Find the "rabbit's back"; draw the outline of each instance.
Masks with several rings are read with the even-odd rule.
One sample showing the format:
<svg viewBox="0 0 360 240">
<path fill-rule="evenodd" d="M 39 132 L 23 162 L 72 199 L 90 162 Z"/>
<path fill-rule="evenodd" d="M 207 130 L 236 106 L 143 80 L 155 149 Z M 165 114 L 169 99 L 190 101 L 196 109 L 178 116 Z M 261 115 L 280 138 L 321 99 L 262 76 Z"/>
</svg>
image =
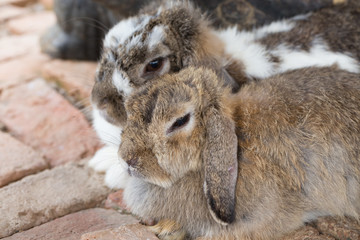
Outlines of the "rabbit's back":
<svg viewBox="0 0 360 240">
<path fill-rule="evenodd" d="M 358 23 L 360 20 L 360 4 L 350 4 L 341 5 L 330 8 L 325 8 L 311 14 L 298 16 L 290 20 L 290 22 L 296 25 L 289 31 L 281 32 L 270 34 L 260 39 L 259 42 L 265 46 L 271 51 L 282 45 L 287 46 L 294 51 L 300 50 L 310 51 L 314 45 L 319 44 L 323 49 L 327 48 L 334 53 L 345 53 L 360 61 L 360 49 L 357 44 L 360 40 L 360 27 Z M 326 57 L 324 57 L 324 61 L 326 61 Z"/>
<path fill-rule="evenodd" d="M 265 184 L 269 181 L 275 183 L 276 191 L 289 194 L 288 199 L 296 193 L 303 204 L 305 209 L 304 220 L 308 220 L 318 216 L 332 214 L 358 216 L 360 210 L 360 75 L 354 74 L 330 68 L 314 69 L 298 70 L 277 76 L 265 81 L 244 87 L 238 95 L 240 104 L 237 110 L 238 133 L 241 152 L 240 166 L 240 178 L 250 178 L 254 176 L 260 179 L 266 179 Z M 296 200 L 293 204 L 289 203 L 295 212 L 301 204 Z M 251 169 L 251 174 L 242 175 L 247 169 Z"/>
</svg>

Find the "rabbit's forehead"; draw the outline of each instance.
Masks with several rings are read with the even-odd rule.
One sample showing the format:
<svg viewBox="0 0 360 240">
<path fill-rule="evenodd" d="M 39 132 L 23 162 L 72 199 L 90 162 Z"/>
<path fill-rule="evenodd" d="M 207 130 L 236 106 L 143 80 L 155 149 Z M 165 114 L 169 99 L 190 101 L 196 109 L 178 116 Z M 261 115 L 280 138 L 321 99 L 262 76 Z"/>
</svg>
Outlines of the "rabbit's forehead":
<svg viewBox="0 0 360 240">
<path fill-rule="evenodd" d="M 169 27 L 166 18 L 162 15 L 140 15 L 140 16 L 127 19 L 121 21 L 116 25 L 106 34 L 104 42 L 104 49 L 109 49 L 106 57 L 114 61 L 122 60 L 125 62 L 129 61 L 128 59 L 136 60 L 139 62 L 143 61 L 146 54 L 153 51 L 159 43 L 163 42 L 165 39 L 169 38 Z"/>
<path fill-rule="evenodd" d="M 143 121 L 150 124 L 155 119 L 158 121 L 164 121 L 169 120 L 178 114 L 182 113 L 183 109 L 189 108 L 189 105 L 192 105 L 193 93 L 191 89 L 185 85 L 181 83 L 177 82 L 172 79 L 168 82 L 166 79 L 157 86 L 149 86 L 149 87 L 137 92 L 131 96 L 127 103 L 127 107 L 129 114 L 136 118 L 142 118 Z"/>
</svg>

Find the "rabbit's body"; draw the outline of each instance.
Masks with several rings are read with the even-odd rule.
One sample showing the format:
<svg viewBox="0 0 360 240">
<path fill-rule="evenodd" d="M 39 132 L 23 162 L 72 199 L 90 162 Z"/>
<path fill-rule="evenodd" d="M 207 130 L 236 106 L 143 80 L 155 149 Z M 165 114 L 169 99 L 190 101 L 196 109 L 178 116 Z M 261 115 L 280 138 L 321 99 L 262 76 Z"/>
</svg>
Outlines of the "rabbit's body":
<svg viewBox="0 0 360 240">
<path fill-rule="evenodd" d="M 217 82 L 216 75 L 203 69 L 196 70 L 189 68 L 173 76 L 166 76 L 152 86 L 148 86 L 134 93 L 128 101 L 129 122 L 123 133 L 123 142 L 120 148 L 121 155 L 127 162 L 132 175 L 125 189 L 124 198 L 131 211 L 141 217 L 148 217 L 156 219 L 170 219 L 182 225 L 191 238 L 206 236 L 215 239 L 274 239 L 300 227 L 304 222 L 326 215 L 352 216 L 358 219 L 360 212 L 360 79 L 359 75 L 331 68 L 300 69 L 245 86 L 234 96 L 229 97 L 228 91 L 223 91 Z M 179 127 L 179 117 L 190 111 L 191 118 L 185 125 Z M 147 112 L 151 116 L 144 117 L 142 113 Z M 215 118 L 210 117 L 212 112 L 217 113 Z M 232 199 L 232 187 L 236 193 Z M 233 144 L 234 136 L 238 139 Z M 168 133 L 176 125 L 176 129 Z M 227 124 L 225 119 L 231 119 Z"/>
<path fill-rule="evenodd" d="M 256 80 L 260 80 L 282 72 L 309 66 L 329 66 L 336 65 L 345 70 L 352 72 L 359 73 L 360 48 L 358 43 L 360 42 L 360 7 L 340 6 L 321 10 L 314 13 L 276 22 L 252 31 L 238 31 L 234 28 L 223 30 L 216 30 L 211 28 L 205 17 L 201 15 L 200 11 L 187 3 L 168 3 L 152 13 L 145 13 L 122 21 L 113 28 L 105 37 L 103 54 L 98 68 L 97 79 L 92 92 L 94 127 L 106 145 L 103 149 L 94 156 L 90 163 L 96 170 L 107 170 L 106 182 L 109 187 L 124 187 L 122 181 L 126 182 L 127 174 L 118 162 L 117 148 L 121 141 L 121 132 L 127 118 L 124 106 L 124 101 L 134 90 L 166 73 L 172 74 L 187 66 L 205 66 L 213 69 L 218 75 L 220 80 L 231 86 L 236 92 L 242 84 Z M 151 67 L 155 60 L 162 64 L 159 69 Z M 146 72 L 149 67 L 152 71 Z"/>
<path fill-rule="evenodd" d="M 220 38 L 224 45 L 224 51 L 230 58 L 229 62 L 234 61 L 237 68 L 242 65 L 244 71 L 241 75 L 248 77 L 250 79 L 262 79 L 280 73 L 295 69 L 314 66 L 321 67 L 329 66 L 336 64 L 341 68 L 351 72 L 360 73 L 360 48 L 358 43 L 360 42 L 360 28 L 356 22 L 360 22 L 360 7 L 352 9 L 348 6 L 339 6 L 334 8 L 324 9 L 317 12 L 299 16 L 289 19 L 275 22 L 249 32 L 244 30 L 240 32 L 233 28 L 214 32 Z M 246 81 L 243 77 L 237 77 L 234 73 L 234 80 L 238 79 Z M 232 68 L 231 63 L 227 68 L 231 75 Z"/>
</svg>

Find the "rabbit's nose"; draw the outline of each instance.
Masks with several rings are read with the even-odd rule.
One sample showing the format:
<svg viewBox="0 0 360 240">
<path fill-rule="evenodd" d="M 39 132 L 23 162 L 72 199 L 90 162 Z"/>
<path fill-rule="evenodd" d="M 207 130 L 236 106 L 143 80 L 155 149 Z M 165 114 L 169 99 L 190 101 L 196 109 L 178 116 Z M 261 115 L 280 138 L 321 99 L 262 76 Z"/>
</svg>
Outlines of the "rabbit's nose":
<svg viewBox="0 0 360 240">
<path fill-rule="evenodd" d="M 137 164 L 139 159 L 137 158 L 139 157 L 133 157 L 135 158 L 131 158 L 131 159 L 127 161 L 127 163 L 129 166 L 130 167 L 135 167 Z"/>
</svg>

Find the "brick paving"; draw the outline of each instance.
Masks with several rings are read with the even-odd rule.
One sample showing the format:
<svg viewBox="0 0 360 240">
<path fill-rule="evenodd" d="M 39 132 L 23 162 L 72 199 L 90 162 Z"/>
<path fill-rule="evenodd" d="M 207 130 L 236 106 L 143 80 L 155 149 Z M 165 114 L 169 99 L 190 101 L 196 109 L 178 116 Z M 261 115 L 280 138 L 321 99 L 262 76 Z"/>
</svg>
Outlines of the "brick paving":
<svg viewBox="0 0 360 240">
<path fill-rule="evenodd" d="M 110 240 L 129 240 L 158 239 L 134 217 L 128 213 L 122 201 L 122 191 L 115 192 L 104 186 L 103 175 L 94 172 L 86 166 L 86 161 L 101 146 L 85 114 L 89 108 L 89 98 L 97 63 L 91 62 L 67 61 L 52 59 L 40 52 L 39 41 L 41 33 L 55 22 L 51 0 L 0 0 L 0 7 L 0 219 L 0 238 L 8 240 L 51 240 L 55 239 Z M 315 239 L 319 240 L 332 239 L 360 239 L 360 225 L 350 219 L 324 218 L 291 234 L 283 239 Z"/>
<path fill-rule="evenodd" d="M 0 217 L 0 238 L 8 240 L 32 240 L 119 239 L 158 239 L 134 217 L 120 210 L 118 195 L 104 185 L 103 176 L 87 167 L 87 161 L 101 145 L 87 118 L 84 114 L 90 106 L 89 99 L 96 68 L 96 62 L 65 61 L 54 59 L 40 52 L 39 42 L 41 33 L 55 23 L 55 15 L 51 9 L 52 1 L 46 0 L 0 0 Z M 107 202 L 113 201 L 112 206 Z"/>
</svg>

